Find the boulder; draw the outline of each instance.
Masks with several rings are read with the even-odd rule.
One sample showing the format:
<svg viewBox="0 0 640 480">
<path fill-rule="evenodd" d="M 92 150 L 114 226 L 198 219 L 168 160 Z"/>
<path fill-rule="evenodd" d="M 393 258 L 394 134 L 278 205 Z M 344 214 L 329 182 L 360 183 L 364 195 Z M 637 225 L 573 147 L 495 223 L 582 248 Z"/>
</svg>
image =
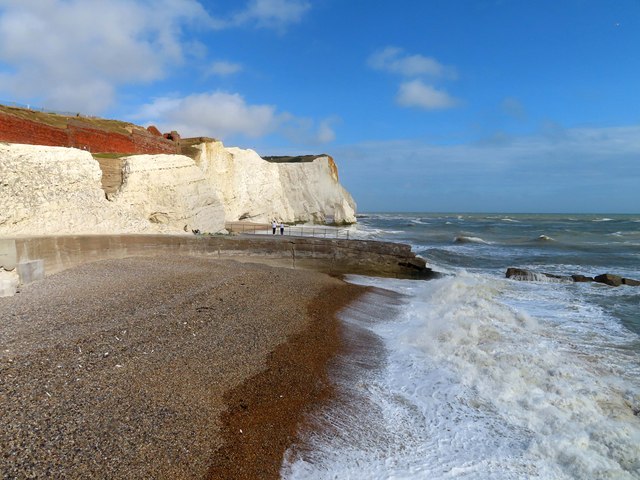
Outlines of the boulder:
<svg viewBox="0 0 640 480">
<path fill-rule="evenodd" d="M 623 284 L 623 280 L 620 276 L 609 274 L 602 274 L 595 277 L 594 280 L 595 282 L 602 283 L 612 286 L 619 286 Z"/>
<path fill-rule="evenodd" d="M 582 275 L 571 275 L 571 277 L 573 280 L 573 281 L 578 283 L 585 282 L 593 282 L 595 278 Z"/>
<path fill-rule="evenodd" d="M 544 273 L 533 272 L 525 269 L 511 267 L 506 270 L 506 277 L 516 280 L 533 281 L 550 281 L 561 282 L 566 281 L 579 283 L 584 282 L 596 282 L 614 286 L 626 285 L 633 286 L 640 286 L 640 281 L 632 279 L 624 278 L 620 276 L 611 274 L 604 274 L 593 277 L 577 274 L 571 275 L 570 277 Z"/>
<path fill-rule="evenodd" d="M 151 125 L 147 127 L 147 131 L 153 135 L 157 136 L 162 137 L 162 134 L 155 125 Z"/>
<path fill-rule="evenodd" d="M 527 281 L 550 282 L 556 282 L 573 281 L 572 277 L 561 276 L 553 274 L 534 272 L 524 269 L 509 267 L 506 272 L 506 278 L 510 278 L 516 280 Z"/>
</svg>

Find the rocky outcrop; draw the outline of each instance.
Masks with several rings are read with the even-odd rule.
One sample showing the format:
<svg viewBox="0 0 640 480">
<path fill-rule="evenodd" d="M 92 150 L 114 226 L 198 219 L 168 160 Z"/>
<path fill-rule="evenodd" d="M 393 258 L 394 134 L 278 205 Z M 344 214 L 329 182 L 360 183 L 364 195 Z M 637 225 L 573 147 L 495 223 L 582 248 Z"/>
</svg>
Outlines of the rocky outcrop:
<svg viewBox="0 0 640 480">
<path fill-rule="evenodd" d="M 510 278 L 516 280 L 527 281 L 550 282 L 571 282 L 574 280 L 570 277 L 556 275 L 554 274 L 535 272 L 523 269 L 510 267 L 506 270 L 506 278 Z"/>
<path fill-rule="evenodd" d="M 528 270 L 510 267 L 506 272 L 506 278 L 510 278 L 515 280 L 528 281 L 553 282 L 595 282 L 617 287 L 622 285 L 635 286 L 640 286 L 640 281 L 626 278 L 620 276 L 607 273 L 592 277 L 576 274 L 569 276 L 563 276 L 546 273 L 533 272 Z"/>
<path fill-rule="evenodd" d="M 632 279 L 625 278 L 617 275 L 609 274 L 603 274 L 595 277 L 594 281 L 612 286 L 619 286 L 623 285 L 636 286 L 640 286 L 640 281 Z"/>
</svg>

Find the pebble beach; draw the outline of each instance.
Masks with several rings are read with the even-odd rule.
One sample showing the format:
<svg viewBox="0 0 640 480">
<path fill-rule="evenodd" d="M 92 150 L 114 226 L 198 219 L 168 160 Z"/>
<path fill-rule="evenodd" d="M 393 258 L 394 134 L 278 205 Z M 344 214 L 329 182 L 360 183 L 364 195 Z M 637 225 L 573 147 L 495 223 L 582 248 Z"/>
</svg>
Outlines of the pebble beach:
<svg viewBox="0 0 640 480">
<path fill-rule="evenodd" d="M 89 263 L 51 276 L 25 287 L 13 297 L 0 298 L 0 401 L 1 443 L 0 474 L 1 478 L 110 478 L 114 479 L 171 478 L 278 478 L 284 451 L 295 439 L 303 414 L 331 396 L 331 385 L 326 376 L 326 364 L 343 347 L 336 313 L 366 290 L 321 273 L 199 257 L 133 257 Z"/>
</svg>

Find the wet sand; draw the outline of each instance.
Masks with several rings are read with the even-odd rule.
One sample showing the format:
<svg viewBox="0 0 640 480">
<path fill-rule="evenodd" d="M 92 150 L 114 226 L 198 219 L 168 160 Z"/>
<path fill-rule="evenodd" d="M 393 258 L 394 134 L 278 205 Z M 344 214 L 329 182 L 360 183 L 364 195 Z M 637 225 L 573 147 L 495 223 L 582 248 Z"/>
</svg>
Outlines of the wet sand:
<svg viewBox="0 0 640 480">
<path fill-rule="evenodd" d="M 0 478 L 277 478 L 284 450 L 293 442 L 304 412 L 324 402 L 332 393 L 325 366 L 341 347 L 341 325 L 334 314 L 366 290 L 320 273 L 205 258 L 171 256 L 121 259 L 90 263 L 52 276 L 27 287 L 13 297 L 0 298 L 0 443 L 3 447 L 0 462 Z"/>
</svg>

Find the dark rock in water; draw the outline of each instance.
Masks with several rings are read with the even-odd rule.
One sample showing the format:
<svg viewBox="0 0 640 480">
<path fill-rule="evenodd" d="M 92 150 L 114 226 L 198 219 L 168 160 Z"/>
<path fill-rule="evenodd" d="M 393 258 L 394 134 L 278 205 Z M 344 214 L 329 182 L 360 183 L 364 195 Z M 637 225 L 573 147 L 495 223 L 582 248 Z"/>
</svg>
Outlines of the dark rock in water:
<svg viewBox="0 0 640 480">
<path fill-rule="evenodd" d="M 619 286 L 623 284 L 623 280 L 620 276 L 609 274 L 603 274 L 595 277 L 594 280 L 595 282 L 602 283 L 612 286 Z"/>
<path fill-rule="evenodd" d="M 528 271 L 528 270 L 511 267 L 507 269 L 506 274 L 506 278 L 527 279 L 532 275 L 532 272 Z"/>
<path fill-rule="evenodd" d="M 626 285 L 633 286 L 640 286 L 640 281 L 631 279 L 623 278 L 617 275 L 608 274 L 604 274 L 592 277 L 577 274 L 569 276 L 562 276 L 546 273 L 540 273 L 518 268 L 511 267 L 506 270 L 506 277 L 516 280 L 533 281 L 541 281 L 539 282 L 551 281 L 562 282 L 562 281 L 585 282 L 596 282 L 614 286 Z"/>
<path fill-rule="evenodd" d="M 574 281 L 575 282 L 593 282 L 595 278 L 582 275 L 571 275 L 571 277 Z"/>
<path fill-rule="evenodd" d="M 426 263 L 425 260 L 419 257 L 416 257 L 408 259 L 405 261 L 398 262 L 398 266 L 405 270 L 405 275 L 414 276 L 415 278 L 428 279 L 434 279 L 441 278 L 442 274 L 434 271 L 430 268 L 426 267 Z"/>
<path fill-rule="evenodd" d="M 553 274 L 533 272 L 525 269 L 511 267 L 506 270 L 506 278 L 510 278 L 515 280 L 528 281 L 541 281 L 539 282 L 550 281 L 558 282 L 567 281 L 572 281 L 572 277 L 561 276 Z"/>
</svg>

